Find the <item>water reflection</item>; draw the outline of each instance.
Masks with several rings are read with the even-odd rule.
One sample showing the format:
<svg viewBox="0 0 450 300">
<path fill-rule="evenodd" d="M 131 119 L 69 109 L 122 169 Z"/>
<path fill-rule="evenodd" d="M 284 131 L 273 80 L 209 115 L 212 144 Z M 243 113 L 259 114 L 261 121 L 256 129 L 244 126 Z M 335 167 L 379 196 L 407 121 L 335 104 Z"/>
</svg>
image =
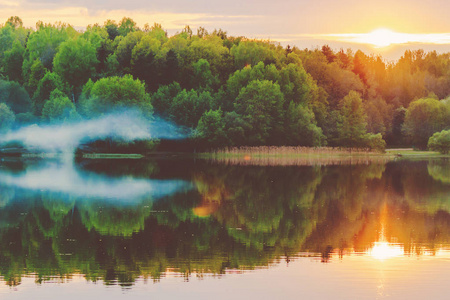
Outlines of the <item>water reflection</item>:
<svg viewBox="0 0 450 300">
<path fill-rule="evenodd" d="M 76 167 L 73 163 L 62 160 L 40 161 L 35 165 L 30 166 L 21 172 L 15 173 L 10 170 L 0 169 L 0 184 L 5 187 L 11 187 L 20 189 L 61 194 L 61 198 L 70 198 L 77 197 L 92 198 L 114 200 L 121 200 L 129 203 L 139 201 L 144 198 L 149 199 L 154 199 L 173 194 L 180 190 L 188 188 L 190 186 L 188 182 L 180 180 L 162 180 L 143 178 L 136 178 L 130 175 L 122 176 L 115 176 L 86 172 Z M 150 173 L 153 171 L 150 165 Z"/>
<path fill-rule="evenodd" d="M 405 255 L 433 255 L 448 248 L 450 235 L 450 185 L 448 179 L 449 161 L 392 162 L 357 165 L 267 167 L 259 166 L 235 166 L 181 160 L 145 161 L 81 161 L 72 166 L 55 163 L 29 164 L 19 161 L 2 163 L 0 170 L 0 274 L 8 285 L 19 285 L 23 276 L 33 274 L 39 283 L 52 278 L 66 279 L 75 274 L 82 274 L 89 280 L 129 286 L 138 278 L 158 280 L 171 272 L 190 278 L 191 274 L 222 274 L 268 266 L 283 260 L 288 263 L 300 256 L 313 256 L 324 262 L 344 260 L 354 254 L 362 254 L 380 262 L 394 260 Z"/>
</svg>

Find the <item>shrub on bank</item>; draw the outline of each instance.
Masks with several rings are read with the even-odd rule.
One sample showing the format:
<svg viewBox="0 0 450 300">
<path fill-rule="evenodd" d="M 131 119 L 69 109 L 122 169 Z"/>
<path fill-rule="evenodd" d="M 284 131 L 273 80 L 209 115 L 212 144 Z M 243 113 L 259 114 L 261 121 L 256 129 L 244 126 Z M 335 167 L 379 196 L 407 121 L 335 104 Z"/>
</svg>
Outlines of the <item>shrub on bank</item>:
<svg viewBox="0 0 450 300">
<path fill-rule="evenodd" d="M 444 131 L 434 133 L 429 139 L 428 143 L 428 147 L 430 150 L 437 151 L 443 154 L 448 154 L 450 150 L 450 130 L 442 130 Z"/>
</svg>

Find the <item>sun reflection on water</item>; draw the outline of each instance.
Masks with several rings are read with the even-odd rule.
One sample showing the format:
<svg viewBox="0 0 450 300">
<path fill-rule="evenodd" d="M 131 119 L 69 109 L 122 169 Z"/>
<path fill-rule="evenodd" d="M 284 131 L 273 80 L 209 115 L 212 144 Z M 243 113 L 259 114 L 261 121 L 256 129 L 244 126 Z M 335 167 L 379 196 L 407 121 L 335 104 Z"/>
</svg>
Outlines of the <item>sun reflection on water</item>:
<svg viewBox="0 0 450 300">
<path fill-rule="evenodd" d="M 373 247 L 368 251 L 369 255 L 374 258 L 380 260 L 385 260 L 391 258 L 402 256 L 404 254 L 404 250 L 402 246 L 397 244 L 391 244 L 385 241 L 381 241 L 379 242 L 375 242 Z"/>
</svg>

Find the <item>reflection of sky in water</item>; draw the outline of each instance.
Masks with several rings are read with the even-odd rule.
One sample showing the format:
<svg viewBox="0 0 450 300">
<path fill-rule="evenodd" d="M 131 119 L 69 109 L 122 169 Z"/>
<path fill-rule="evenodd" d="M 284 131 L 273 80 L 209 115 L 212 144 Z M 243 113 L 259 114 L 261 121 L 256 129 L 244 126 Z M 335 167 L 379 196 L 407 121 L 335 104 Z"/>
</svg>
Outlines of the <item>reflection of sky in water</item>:
<svg viewBox="0 0 450 300">
<path fill-rule="evenodd" d="M 13 173 L 0 169 L 0 185 L 41 192 L 53 192 L 58 193 L 72 197 L 86 197 L 98 199 L 122 201 L 127 202 L 134 202 L 143 199 L 153 199 L 171 195 L 181 191 L 191 188 L 190 182 L 182 180 L 165 180 L 138 178 L 131 176 L 111 177 L 103 175 L 79 170 L 70 163 L 47 162 L 42 165 L 37 167 L 29 167 L 26 171 L 19 173 Z"/>
</svg>

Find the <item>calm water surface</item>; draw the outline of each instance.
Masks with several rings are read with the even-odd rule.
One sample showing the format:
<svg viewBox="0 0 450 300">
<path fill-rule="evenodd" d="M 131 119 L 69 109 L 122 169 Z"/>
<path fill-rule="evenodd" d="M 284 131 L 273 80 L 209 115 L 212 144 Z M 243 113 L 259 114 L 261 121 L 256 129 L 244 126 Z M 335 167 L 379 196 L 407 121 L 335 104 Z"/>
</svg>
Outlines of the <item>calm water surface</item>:
<svg viewBox="0 0 450 300">
<path fill-rule="evenodd" d="M 120 298 L 275 299 L 448 299 L 450 270 L 450 160 L 343 163 L 332 165 L 292 166 L 248 166 L 215 163 L 198 160 L 78 160 L 71 162 L 56 159 L 26 160 L 3 159 L 0 163 L 0 299 L 71 299 L 105 297 L 112 299 Z"/>
</svg>

